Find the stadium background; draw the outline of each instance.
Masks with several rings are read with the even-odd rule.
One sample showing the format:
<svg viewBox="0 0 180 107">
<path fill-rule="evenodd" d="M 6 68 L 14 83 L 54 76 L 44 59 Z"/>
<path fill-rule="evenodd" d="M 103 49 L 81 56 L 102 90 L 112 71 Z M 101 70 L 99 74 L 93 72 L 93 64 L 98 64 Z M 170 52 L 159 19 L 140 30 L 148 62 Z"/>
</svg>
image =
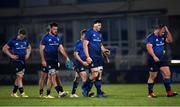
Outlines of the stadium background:
<svg viewBox="0 0 180 107">
<path fill-rule="evenodd" d="M 79 37 L 79 30 L 86 28 L 90 28 L 93 20 L 100 17 L 103 21 L 103 27 L 102 31 L 104 40 L 104 45 L 111 49 L 111 54 L 110 59 L 111 63 L 105 65 L 105 69 L 103 78 L 105 83 L 145 83 L 147 79 L 146 58 L 146 54 L 144 51 L 144 41 L 145 36 L 149 34 L 153 30 L 153 26 L 160 23 L 167 24 L 173 34 L 174 39 L 174 43 L 169 46 L 169 50 L 170 59 L 180 59 L 180 5 L 179 7 L 180 1 L 178 0 L 1 0 L 0 7 L 0 49 L 2 49 L 2 46 L 11 38 L 16 35 L 19 28 L 24 27 L 28 32 L 28 38 L 30 39 L 33 49 L 30 59 L 27 62 L 28 71 L 26 73 L 24 80 L 26 84 L 38 84 L 39 72 L 41 68 L 39 52 L 39 42 L 42 36 L 46 33 L 47 27 L 50 22 L 57 22 L 60 27 L 60 33 L 63 37 L 63 41 L 64 45 L 72 59 L 72 54 L 73 46 L 76 41 Z M 13 84 L 13 78 L 12 71 L 10 66 L 8 57 L 0 51 L 0 84 Z M 60 56 L 61 61 L 62 65 L 61 72 L 61 78 L 65 84 L 65 82 L 69 83 L 73 81 L 74 72 L 69 72 L 65 70 L 64 63 L 64 59 Z M 173 78 L 173 82 L 180 82 L 180 64 L 172 64 Z M 161 80 L 159 76 L 159 83 Z"/>
</svg>

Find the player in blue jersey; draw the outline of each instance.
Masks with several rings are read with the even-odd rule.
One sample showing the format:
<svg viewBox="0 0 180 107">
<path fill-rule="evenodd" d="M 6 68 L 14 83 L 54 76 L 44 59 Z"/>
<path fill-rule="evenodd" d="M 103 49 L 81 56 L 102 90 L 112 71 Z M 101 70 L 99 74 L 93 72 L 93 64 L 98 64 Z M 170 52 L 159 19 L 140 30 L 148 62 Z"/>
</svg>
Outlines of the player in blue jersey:
<svg viewBox="0 0 180 107">
<path fill-rule="evenodd" d="M 89 90 L 91 86 L 92 88 L 93 80 L 95 85 L 95 86 L 97 90 L 97 97 L 102 97 L 104 96 L 102 90 L 101 92 L 102 79 L 102 75 L 104 59 L 103 58 L 102 53 L 109 52 L 109 50 L 104 47 L 102 43 L 102 35 L 100 31 L 102 26 L 102 24 L 100 20 L 95 20 L 93 24 L 93 28 L 89 29 L 85 34 L 83 45 L 85 54 L 86 56 L 86 60 L 90 65 L 91 69 L 90 76 L 88 80 Z"/>
<path fill-rule="evenodd" d="M 162 75 L 164 80 L 164 84 L 166 91 L 167 98 L 168 97 L 176 96 L 177 94 L 177 93 L 173 91 L 171 91 L 171 85 L 170 87 L 171 81 L 171 72 L 169 67 L 168 58 L 166 52 L 166 44 L 171 43 L 172 43 L 173 40 L 172 35 L 166 26 L 162 25 L 157 25 L 155 28 L 153 33 L 149 35 L 146 39 L 146 48 L 148 52 L 149 71 L 148 86 L 148 97 L 152 98 L 156 98 L 157 97 L 153 91 L 153 88 L 158 71 L 160 71 Z"/>
<path fill-rule="evenodd" d="M 31 51 L 31 47 L 29 42 L 26 37 L 26 31 L 23 29 L 19 29 L 18 34 L 15 38 L 11 39 L 8 43 L 3 46 L 3 52 L 9 56 L 11 60 L 11 62 L 14 68 L 16 75 L 16 77 L 14 85 L 13 91 L 11 95 L 13 97 L 19 97 L 17 93 L 18 88 L 19 90 L 21 98 L 22 97 L 27 97 L 29 96 L 25 94 L 23 86 L 23 80 L 22 82 L 24 74 L 24 73 L 26 70 L 25 60 L 29 59 Z"/>
<path fill-rule="evenodd" d="M 50 97 L 50 92 L 52 84 L 54 86 L 60 98 L 61 97 L 67 96 L 67 92 L 64 91 L 60 81 L 58 69 L 59 69 L 59 65 L 58 55 L 59 51 L 61 52 L 66 59 L 66 62 L 70 63 L 70 60 L 65 50 L 63 44 L 62 46 L 62 41 L 61 37 L 57 35 L 58 31 L 58 24 L 54 23 L 51 23 L 50 25 L 50 29 L 48 33 L 44 36 L 43 37 L 40 44 L 40 52 L 42 64 L 44 73 L 47 72 L 48 74 L 48 80 L 47 80 L 49 84 L 48 85 L 47 93 L 46 98 L 55 98 L 51 96 Z"/>
<path fill-rule="evenodd" d="M 76 71 L 75 76 L 75 80 L 74 78 L 72 90 L 70 97 L 80 97 L 76 94 L 76 90 L 78 86 L 80 78 L 82 78 L 82 91 L 86 91 L 87 83 L 86 85 L 87 75 L 86 71 L 89 65 L 86 61 L 86 57 L 83 49 L 83 41 L 86 30 L 87 29 L 83 29 L 80 33 L 80 40 L 77 41 L 74 48 L 74 70 Z"/>
</svg>

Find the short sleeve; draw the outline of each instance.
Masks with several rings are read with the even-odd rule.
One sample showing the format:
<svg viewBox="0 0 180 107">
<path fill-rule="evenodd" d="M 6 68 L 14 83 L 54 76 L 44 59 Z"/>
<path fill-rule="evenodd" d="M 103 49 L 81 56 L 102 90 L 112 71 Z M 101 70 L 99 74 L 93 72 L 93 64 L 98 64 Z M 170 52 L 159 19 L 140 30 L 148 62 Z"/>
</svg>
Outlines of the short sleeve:
<svg viewBox="0 0 180 107">
<path fill-rule="evenodd" d="M 59 45 L 62 45 L 62 36 L 58 36 L 59 41 Z"/>
<path fill-rule="evenodd" d="M 154 41 L 152 36 L 148 36 L 146 39 L 146 44 L 151 43 L 149 44 L 153 44 Z"/>
<path fill-rule="evenodd" d="M 77 43 L 74 48 L 74 52 L 79 52 L 80 50 L 79 45 Z"/>
<path fill-rule="evenodd" d="M 9 47 L 13 47 L 13 40 L 12 39 L 8 41 L 7 44 Z"/>
<path fill-rule="evenodd" d="M 46 39 L 47 38 L 43 37 L 40 42 L 41 45 L 46 45 L 47 43 Z"/>
<path fill-rule="evenodd" d="M 86 40 L 90 41 L 91 40 L 91 36 L 89 31 L 88 30 L 85 34 L 84 40 Z"/>
<path fill-rule="evenodd" d="M 30 41 L 28 39 L 27 42 L 27 48 L 30 44 Z"/>
</svg>

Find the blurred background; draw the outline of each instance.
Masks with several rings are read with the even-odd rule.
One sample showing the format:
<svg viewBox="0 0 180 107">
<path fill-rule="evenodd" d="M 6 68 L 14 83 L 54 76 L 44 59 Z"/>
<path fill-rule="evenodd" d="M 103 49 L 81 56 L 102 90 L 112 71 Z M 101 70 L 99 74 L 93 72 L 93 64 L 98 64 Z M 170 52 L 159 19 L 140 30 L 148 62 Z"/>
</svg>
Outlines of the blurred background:
<svg viewBox="0 0 180 107">
<path fill-rule="evenodd" d="M 103 32 L 104 45 L 111 50 L 110 64 L 105 64 L 103 79 L 104 83 L 145 83 L 148 77 L 146 55 L 144 44 L 144 40 L 148 34 L 153 31 L 153 26 L 157 24 L 166 24 L 172 33 L 174 38 L 174 43 L 168 46 L 170 60 L 180 60 L 180 1 L 178 0 L 0 0 L 0 48 L 11 38 L 17 35 L 18 29 L 24 27 L 28 32 L 28 36 L 33 48 L 31 56 L 27 63 L 27 69 L 24 80 L 26 84 L 38 84 L 39 75 L 39 71 L 41 71 L 41 65 L 39 53 L 39 43 L 42 36 L 46 34 L 48 23 L 55 22 L 59 24 L 59 32 L 63 38 L 63 43 L 70 57 L 73 58 L 73 46 L 78 39 L 80 30 L 90 28 L 93 20 L 99 18 L 103 20 L 103 25 L 102 34 Z M 9 58 L 0 50 L 0 84 L 12 84 L 15 77 L 9 63 Z M 61 81 L 71 83 L 74 77 L 74 72 L 69 72 L 64 68 L 64 58 L 60 54 L 61 68 Z M 176 63 L 172 63 L 171 66 L 173 82 L 180 82 L 180 64 Z M 157 81 L 161 81 L 161 77 L 159 77 Z"/>
</svg>

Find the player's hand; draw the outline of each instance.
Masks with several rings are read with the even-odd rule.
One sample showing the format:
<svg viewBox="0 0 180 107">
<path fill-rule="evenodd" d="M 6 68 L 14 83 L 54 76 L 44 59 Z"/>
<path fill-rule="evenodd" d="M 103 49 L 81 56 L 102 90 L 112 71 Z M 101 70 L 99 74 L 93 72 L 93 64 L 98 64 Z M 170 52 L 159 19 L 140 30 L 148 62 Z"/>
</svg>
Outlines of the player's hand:
<svg viewBox="0 0 180 107">
<path fill-rule="evenodd" d="M 17 60 L 19 57 L 16 55 L 11 55 L 10 58 L 14 60 Z"/>
<path fill-rule="evenodd" d="M 73 64 L 70 60 L 66 60 L 65 67 L 66 65 L 66 67 L 69 71 L 73 70 Z"/>
<path fill-rule="evenodd" d="M 167 33 L 169 31 L 167 27 L 168 26 L 164 26 L 164 27 Z"/>
<path fill-rule="evenodd" d="M 155 62 L 159 62 L 160 61 L 158 57 L 154 56 L 156 57 L 153 57 L 153 58 Z"/>
<path fill-rule="evenodd" d="M 42 61 L 42 66 L 46 67 L 47 65 L 46 61 Z"/>
<path fill-rule="evenodd" d="M 110 54 L 110 50 L 106 49 L 104 51 L 103 49 L 103 54 L 107 55 L 108 57 Z"/>
<path fill-rule="evenodd" d="M 83 61 L 82 63 L 84 66 L 88 66 L 89 64 L 87 62 Z"/>
<path fill-rule="evenodd" d="M 29 59 L 30 55 L 25 55 L 25 60 Z"/>
<path fill-rule="evenodd" d="M 92 62 L 92 60 L 89 56 L 86 60 L 88 64 L 91 64 Z"/>
</svg>

